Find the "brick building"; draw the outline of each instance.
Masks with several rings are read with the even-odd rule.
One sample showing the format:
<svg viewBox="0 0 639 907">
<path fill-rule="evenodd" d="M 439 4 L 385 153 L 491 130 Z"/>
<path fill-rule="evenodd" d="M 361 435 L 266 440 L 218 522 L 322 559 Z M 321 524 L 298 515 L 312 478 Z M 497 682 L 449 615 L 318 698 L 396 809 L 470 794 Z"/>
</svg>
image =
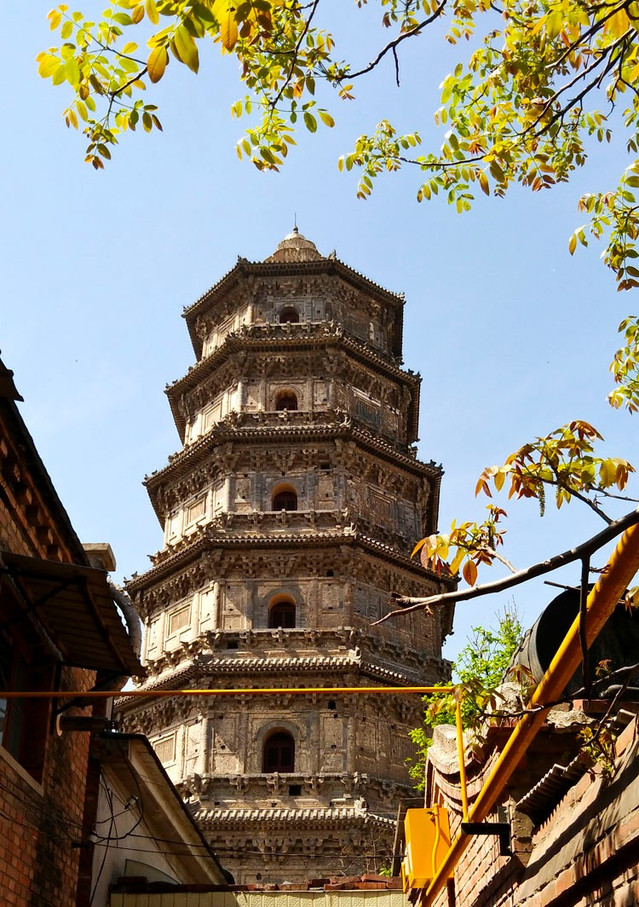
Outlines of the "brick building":
<svg viewBox="0 0 639 907">
<path fill-rule="evenodd" d="M 582 708 L 583 703 L 553 711 L 506 786 L 499 803 L 486 821 L 509 823 L 512 854 L 503 854 L 498 835 L 472 836 L 455 871 L 454 887 L 442 892 L 435 901 L 437 907 L 599 907 L 634 907 L 639 901 L 639 733 L 636 704 L 627 703 L 617 712 L 614 760 L 607 770 L 582 752 L 578 732 L 597 717 L 589 705 L 590 716 Z M 453 727 L 436 727 L 427 762 L 426 805 L 439 803 L 448 809 L 453 837 L 459 832 L 462 808 L 455 735 Z M 510 733 L 510 728 L 492 728 L 483 747 L 467 750 L 466 761 L 469 801 L 472 805 Z"/>
<path fill-rule="evenodd" d="M 190 804 L 215 852 L 239 883 L 292 881 L 374 870 L 391 859 L 398 801 L 412 792 L 405 762 L 414 752 L 408 733 L 422 719 L 419 696 L 340 695 L 321 688 L 431 684 L 447 678 L 448 666 L 441 656 L 442 642 L 452 625 L 452 608 L 411 615 L 398 624 L 371 625 L 388 610 L 390 591 L 413 595 L 446 590 L 450 581 L 422 568 L 409 555 L 416 540 L 436 529 L 442 469 L 416 458 L 420 377 L 402 367 L 403 298 L 378 286 L 294 231 L 262 263 L 242 260 L 184 314 L 198 362 L 166 390 L 182 446 L 145 484 L 166 538 L 150 569 L 126 585 L 146 626 L 144 656 L 149 688 L 237 688 L 237 696 L 131 702 L 121 707 L 128 731 L 146 733 L 170 776 Z M 245 688 L 274 688 L 269 697 L 245 695 Z M 318 688 L 302 695 L 276 691 L 286 687 Z"/>
<path fill-rule="evenodd" d="M 90 737 L 88 733 L 57 732 L 56 717 L 101 715 L 105 706 L 87 707 L 76 696 L 102 683 L 118 688 L 129 675 L 143 672 L 117 608 L 104 571 L 92 567 L 59 499 L 16 405 L 20 399 L 9 370 L 0 362 L 0 692 L 0 898 L 2 904 L 62 907 L 87 903 L 92 871 L 84 849 L 76 846 L 88 834 L 91 809 L 85 796 Z M 58 699 L 7 698 L 4 691 L 54 690 Z"/>
<path fill-rule="evenodd" d="M 639 903 L 639 692 L 636 684 L 639 614 L 621 602 L 612 610 L 602 630 L 589 643 L 589 663 L 607 666 L 590 688 L 591 699 L 585 699 L 581 665 L 564 688 L 564 702 L 552 706 L 524 749 L 511 745 L 522 723 L 514 716 L 487 721 L 479 738 L 467 736 L 464 756 L 469 815 L 478 807 L 506 761 L 515 760 L 516 766 L 501 785 L 492 785 L 497 799 L 483 822 L 462 825 L 463 803 L 456 728 L 445 725 L 435 728 L 426 761 L 426 807 L 443 807 L 450 821 L 451 840 L 465 842 L 447 889 L 434 898 L 415 887 L 410 900 L 445 907 L 632 907 Z M 556 675 L 562 658 L 552 660 L 579 610 L 579 592 L 569 588 L 550 603 L 517 651 L 513 663 L 525 666 L 536 684 L 549 676 L 551 661 Z M 519 684 L 505 683 L 501 688 L 502 708 L 516 716 L 522 705 Z M 432 878 L 428 847 L 420 852 L 428 879 Z"/>
</svg>

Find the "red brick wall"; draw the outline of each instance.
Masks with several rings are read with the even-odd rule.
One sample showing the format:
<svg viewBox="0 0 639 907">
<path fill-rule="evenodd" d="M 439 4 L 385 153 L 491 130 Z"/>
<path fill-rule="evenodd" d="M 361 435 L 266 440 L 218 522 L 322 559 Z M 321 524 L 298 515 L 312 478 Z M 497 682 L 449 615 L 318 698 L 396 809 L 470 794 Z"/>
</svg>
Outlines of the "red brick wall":
<svg viewBox="0 0 639 907">
<path fill-rule="evenodd" d="M 68 733 L 58 736 L 51 720 L 34 726 L 33 751 L 38 749 L 35 733 L 46 735 L 42 781 L 39 785 L 0 745 L 0 904 L 36 907 L 75 907 L 80 849 L 75 844 L 81 841 L 89 744 L 89 735 L 85 733 Z M 24 466 L 10 426 L 7 430 L 0 419 L 0 548 L 21 555 L 71 561 L 73 556 L 63 539 L 67 515 L 50 512 L 38 487 L 43 478 Z M 64 667 L 60 675 L 60 689 L 76 691 L 89 689 L 95 682 L 95 671 Z M 49 718 L 53 713 L 54 705 L 52 701 L 49 706 Z"/>
<path fill-rule="evenodd" d="M 616 770 L 612 778 L 606 779 L 598 768 L 591 774 L 586 774 L 567 794 L 546 822 L 535 832 L 531 858 L 518 889 L 515 904 L 530 907 L 560 907 L 565 904 L 578 907 L 630 907 L 639 903 L 639 725 L 636 719 L 618 738 Z"/>
<path fill-rule="evenodd" d="M 76 904 L 75 898 L 80 850 L 73 844 L 80 842 L 88 757 L 89 735 L 84 733 L 68 733 L 58 736 L 54 730 L 48 738 L 42 786 L 30 782 L 5 753 L 0 754 L 0 843 L 0 903 L 8 905 L 37 905 L 43 907 L 71 907 Z M 64 668 L 61 686 L 66 689 L 87 689 L 94 681 L 94 672 Z"/>
<path fill-rule="evenodd" d="M 10 511 L 2 493 L 4 490 L 0 484 L 0 547 L 4 548 L 18 554 L 29 556 L 33 554 L 32 547 L 22 530 L 16 523 Z"/>
<path fill-rule="evenodd" d="M 618 738 L 615 772 L 608 780 L 597 766 L 568 791 L 545 822 L 533 830 L 532 839 L 526 838 L 520 853 L 510 857 L 500 856 L 497 837 L 472 837 L 455 871 L 455 906 L 460 907 L 632 907 L 639 904 L 639 719 L 635 719 Z M 445 890 L 437 898 L 436 907 L 448 907 L 451 903 Z M 459 826 L 459 817 L 453 807 L 450 830 L 455 834 Z"/>
</svg>

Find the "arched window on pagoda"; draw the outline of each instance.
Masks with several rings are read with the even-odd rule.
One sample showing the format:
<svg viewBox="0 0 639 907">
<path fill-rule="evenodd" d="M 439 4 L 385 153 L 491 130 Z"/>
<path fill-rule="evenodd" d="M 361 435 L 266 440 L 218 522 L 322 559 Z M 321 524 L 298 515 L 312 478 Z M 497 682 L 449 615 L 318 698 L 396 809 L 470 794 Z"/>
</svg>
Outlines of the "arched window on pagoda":
<svg viewBox="0 0 639 907">
<path fill-rule="evenodd" d="M 264 742 L 262 772 L 267 773 L 294 773 L 295 759 L 295 743 L 292 735 L 286 731 L 279 730 L 270 734 Z"/>
<path fill-rule="evenodd" d="M 298 402 L 296 394 L 292 390 L 284 389 L 277 393 L 275 411 L 285 411 L 283 410 L 296 411 L 298 408 Z"/>
<path fill-rule="evenodd" d="M 300 317 L 298 310 L 293 306 L 287 306 L 281 310 L 279 317 L 279 323 L 299 323 Z"/>
<path fill-rule="evenodd" d="M 269 603 L 268 610 L 268 627 L 289 629 L 296 627 L 296 606 L 294 600 L 289 596 L 275 596 Z"/>
<path fill-rule="evenodd" d="M 280 484 L 273 490 L 272 505 L 272 511 L 279 511 L 283 510 L 287 511 L 296 511 L 298 508 L 297 492 L 293 486 L 288 484 Z"/>
</svg>

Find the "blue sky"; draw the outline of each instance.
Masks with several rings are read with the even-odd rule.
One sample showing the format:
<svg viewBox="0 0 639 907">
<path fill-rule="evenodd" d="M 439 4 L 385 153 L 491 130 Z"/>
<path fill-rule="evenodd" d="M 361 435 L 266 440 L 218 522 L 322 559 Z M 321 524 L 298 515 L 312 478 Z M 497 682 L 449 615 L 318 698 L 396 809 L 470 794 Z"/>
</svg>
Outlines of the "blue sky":
<svg viewBox="0 0 639 907">
<path fill-rule="evenodd" d="M 480 516 L 487 501 L 472 497 L 477 474 L 531 437 L 576 417 L 591 421 L 606 435 L 608 453 L 634 458 L 637 419 L 610 410 L 604 400 L 611 381 L 606 368 L 617 345 L 616 324 L 637 306 L 630 294 L 619 294 L 595 244 L 571 258 L 566 250 L 570 232 L 581 221 L 575 205 L 581 192 L 612 186 L 625 161 L 614 149 L 595 149 L 590 164 L 571 185 L 535 196 L 517 189 L 505 200 L 480 198 L 471 214 L 459 216 L 441 200 L 420 205 L 414 200 L 418 181 L 412 172 L 384 178 L 366 203 L 355 199 L 356 176 L 337 173 L 336 158 L 382 117 L 391 117 L 401 130 L 421 129 L 425 148 L 442 142 L 432 123 L 438 85 L 463 50 L 446 48 L 436 34 L 402 51 L 402 88 L 395 88 L 390 60 L 368 83 L 358 84 L 356 104 L 330 102 L 338 127 L 304 137 L 280 174 L 261 174 L 235 156 L 234 145 L 242 130 L 228 110 L 241 93 L 234 60 L 204 52 L 199 77 L 173 63 L 161 87 L 159 112 L 165 133 L 125 138 L 104 173 L 83 165 L 83 138 L 64 126 L 61 115 L 68 96 L 38 78 L 34 57 L 53 42 L 46 21 L 46 4 L 9 4 L 4 14 L 7 39 L 2 57 L 4 140 L 0 146 L 3 180 L 1 350 L 25 399 L 21 409 L 81 539 L 113 544 L 120 578 L 147 569 L 147 555 L 161 547 L 161 532 L 140 481 L 180 445 L 162 389 L 194 360 L 180 312 L 233 266 L 239 254 L 256 261 L 268 256 L 296 221 L 325 255 L 335 248 L 340 259 L 389 289 L 405 292 L 405 365 L 423 375 L 420 456 L 445 466 L 440 523 Z M 534 502 L 506 505 L 511 515 L 507 554 L 521 567 L 583 541 L 604 525 L 576 503 L 541 520 Z M 342 0 L 327 5 L 339 14 L 339 35 L 356 46 L 363 64 L 373 56 L 372 9 L 362 19 Z M 486 622 L 513 597 L 505 595 L 461 605 L 447 654 L 453 658 L 471 626 Z M 525 623 L 530 624 L 555 592 L 539 582 L 513 593 Z M 577 568 L 564 571 L 557 581 L 576 582 Z M 86 0 L 84 12 L 102 7 Z"/>
</svg>

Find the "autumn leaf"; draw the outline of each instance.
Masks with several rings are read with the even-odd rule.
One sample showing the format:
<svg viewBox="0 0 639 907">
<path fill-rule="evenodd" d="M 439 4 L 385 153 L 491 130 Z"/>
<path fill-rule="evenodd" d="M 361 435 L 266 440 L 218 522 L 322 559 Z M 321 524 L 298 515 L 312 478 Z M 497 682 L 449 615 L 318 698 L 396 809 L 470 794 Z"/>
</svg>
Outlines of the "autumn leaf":
<svg viewBox="0 0 639 907">
<path fill-rule="evenodd" d="M 183 22 L 176 30 L 173 40 L 180 60 L 190 69 L 197 74 L 199 68 L 199 56 L 197 46 L 193 37 L 188 30 Z"/>
<path fill-rule="evenodd" d="M 147 69 L 151 82 L 156 83 L 163 77 L 168 61 L 168 54 L 165 46 L 156 46 L 151 52 L 147 61 Z"/>
<path fill-rule="evenodd" d="M 477 568 L 475 564 L 472 560 L 467 560 L 463 568 L 462 574 L 464 579 L 470 586 L 474 586 L 476 582 L 477 578 Z"/>
</svg>

